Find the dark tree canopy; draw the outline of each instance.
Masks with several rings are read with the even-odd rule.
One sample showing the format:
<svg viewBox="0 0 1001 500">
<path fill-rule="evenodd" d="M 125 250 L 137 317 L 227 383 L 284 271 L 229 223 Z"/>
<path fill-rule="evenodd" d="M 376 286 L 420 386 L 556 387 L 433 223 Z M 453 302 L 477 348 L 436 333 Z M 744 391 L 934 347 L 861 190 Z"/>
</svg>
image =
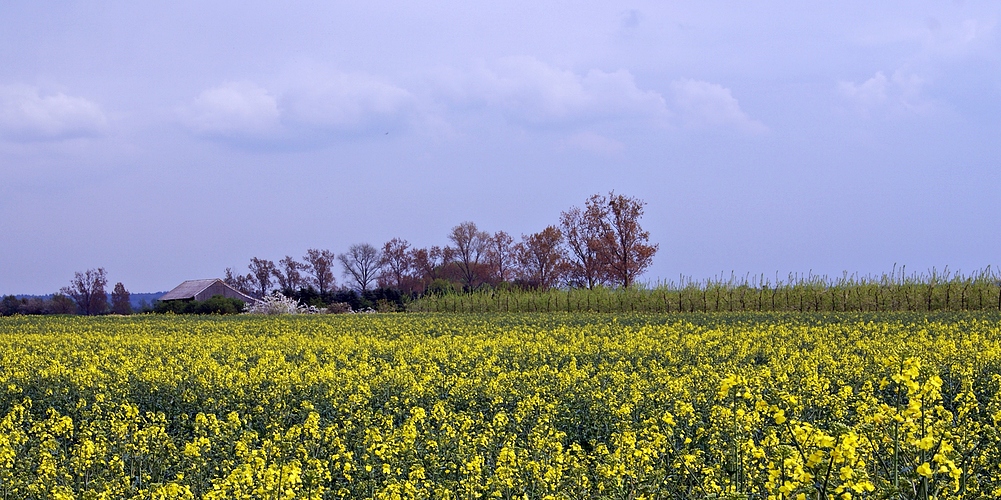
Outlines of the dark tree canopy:
<svg viewBox="0 0 1001 500">
<path fill-rule="evenodd" d="M 127 315 L 132 313 L 132 310 L 129 292 L 121 282 L 118 282 L 114 287 L 111 297 L 111 310 L 113 314 Z"/>
</svg>

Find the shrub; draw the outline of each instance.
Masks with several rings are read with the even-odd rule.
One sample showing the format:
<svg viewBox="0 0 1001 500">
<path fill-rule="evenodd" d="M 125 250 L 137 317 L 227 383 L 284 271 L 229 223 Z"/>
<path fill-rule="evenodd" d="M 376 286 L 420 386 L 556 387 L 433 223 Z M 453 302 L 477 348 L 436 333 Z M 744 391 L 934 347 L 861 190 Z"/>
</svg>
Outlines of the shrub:
<svg viewBox="0 0 1001 500">
<path fill-rule="evenodd" d="M 319 311 L 313 306 L 306 306 L 293 299 L 276 292 L 275 294 L 264 297 L 247 308 L 246 313 L 251 314 L 273 315 L 292 314 L 314 314 Z"/>
<path fill-rule="evenodd" d="M 205 301 L 189 300 L 167 301 L 158 301 L 154 307 L 153 312 L 160 314 L 170 313 L 179 314 L 237 314 L 243 311 L 245 306 L 243 302 L 238 299 L 224 297 L 220 295 L 216 295 Z"/>
<path fill-rule="evenodd" d="M 348 303 L 344 302 L 332 302 L 326 309 L 327 313 L 332 314 L 341 314 L 352 313 L 353 311 L 352 307 Z"/>
</svg>

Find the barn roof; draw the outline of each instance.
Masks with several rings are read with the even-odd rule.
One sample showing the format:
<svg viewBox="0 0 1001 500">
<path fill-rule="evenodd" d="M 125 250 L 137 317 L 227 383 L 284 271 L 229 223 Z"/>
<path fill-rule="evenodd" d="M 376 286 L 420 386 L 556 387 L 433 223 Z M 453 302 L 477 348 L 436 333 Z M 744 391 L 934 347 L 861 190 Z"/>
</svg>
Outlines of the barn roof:
<svg viewBox="0 0 1001 500">
<path fill-rule="evenodd" d="M 174 300 L 193 299 L 201 292 L 218 282 L 241 296 L 246 297 L 247 301 L 253 301 L 254 299 L 230 286 L 220 279 L 216 278 L 214 279 L 205 279 L 189 280 L 185 281 L 160 298 L 161 301 Z"/>
</svg>

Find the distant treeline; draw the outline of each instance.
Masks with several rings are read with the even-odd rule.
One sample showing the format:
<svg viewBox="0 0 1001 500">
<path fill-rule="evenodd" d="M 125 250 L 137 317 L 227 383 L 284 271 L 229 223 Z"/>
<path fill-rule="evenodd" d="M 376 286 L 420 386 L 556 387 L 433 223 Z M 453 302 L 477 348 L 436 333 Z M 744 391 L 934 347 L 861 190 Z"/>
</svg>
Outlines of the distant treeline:
<svg viewBox="0 0 1001 500">
<path fill-rule="evenodd" d="M 370 297 L 372 290 L 389 290 L 406 297 L 490 290 L 507 287 L 538 290 L 557 288 L 631 287 L 652 262 L 659 246 L 649 243 L 649 233 L 639 225 L 646 202 L 610 191 L 607 196 L 594 194 L 581 207 L 573 207 L 560 214 L 559 222 L 532 234 L 522 234 L 519 240 L 503 231 L 488 233 L 469 221 L 457 225 L 447 234 L 448 244 L 444 246 L 413 247 L 404 239 L 394 238 L 380 246 L 363 243 L 351 245 L 344 254 L 313 247 L 300 260 L 288 255 L 276 262 L 264 258 L 252 257 L 245 275 L 229 267 L 225 272 L 225 282 L 247 294 L 259 298 L 277 291 L 321 308 L 328 301 L 351 302 L 332 298 L 332 294 L 347 291 L 355 292 L 354 300 L 363 303 L 396 298 Z M 338 266 L 345 281 L 340 287 L 334 275 Z"/>
<path fill-rule="evenodd" d="M 589 197 L 582 208 L 573 207 L 560 214 L 559 222 L 533 234 L 522 234 L 519 241 L 504 231 L 487 233 L 468 221 L 451 228 L 446 246 L 413 247 L 405 240 L 396 237 L 378 247 L 365 243 L 352 245 L 343 254 L 313 247 L 300 260 L 287 255 L 278 262 L 252 257 L 245 275 L 227 267 L 224 281 L 257 299 L 276 292 L 326 312 L 362 311 L 497 312 L 551 312 L 560 311 L 633 312 L 816 311 L 924 311 L 1001 310 L 1001 279 L 991 267 L 969 274 L 932 271 L 907 274 L 903 268 L 878 276 L 843 275 L 836 278 L 807 274 L 772 280 L 763 276 L 721 277 L 698 281 L 686 278 L 647 287 L 636 280 L 650 266 L 658 248 L 640 224 L 645 205 L 644 201 L 612 192 Z M 70 284 L 48 298 L 2 297 L 0 315 L 25 314 L 130 314 L 134 312 L 228 313 L 241 311 L 242 307 L 226 302 L 178 305 L 144 303 L 139 311 L 134 310 L 128 290 L 119 282 L 108 297 L 106 270 L 99 268 L 76 273 Z M 334 274 L 339 266 L 345 281 L 339 285 Z"/>
<path fill-rule="evenodd" d="M 246 275 L 226 268 L 224 281 L 256 299 L 278 291 L 305 304 L 332 311 L 370 309 L 384 311 L 404 310 L 406 302 L 423 296 L 509 287 L 543 290 L 558 287 L 632 286 L 636 278 L 648 268 L 658 247 L 649 243 L 649 233 L 640 227 L 645 201 L 612 192 L 607 195 L 594 194 L 585 203 L 584 208 L 573 207 L 561 213 L 559 223 L 517 239 L 502 231 L 487 233 L 468 220 L 454 227 L 448 236 L 451 245 L 414 248 L 404 239 L 394 238 L 379 248 L 367 243 L 352 245 L 341 255 L 325 249 L 309 249 L 300 261 L 288 255 L 276 264 L 270 260 L 252 257 Z M 142 304 L 137 312 L 128 291 L 120 281 L 108 296 L 107 272 L 101 267 L 76 273 L 69 285 L 50 297 L 25 299 L 12 296 L 0 298 L 0 315 L 25 314 L 78 314 L 83 315 L 130 314 L 134 312 L 229 313 L 233 308 L 222 302 L 186 305 Z M 339 287 L 334 273 L 339 263 L 346 282 Z"/>
<path fill-rule="evenodd" d="M 341 288 L 321 294 L 309 286 L 287 294 L 305 304 L 328 308 L 332 313 L 370 309 L 381 311 L 469 313 L 488 312 L 592 312 L 607 313 L 630 312 L 666 313 L 771 311 L 780 312 L 980 311 L 985 310 L 1001 310 L 1001 274 L 988 267 L 969 274 L 932 271 L 908 274 L 901 270 L 877 276 L 843 275 L 837 278 L 813 275 L 790 275 L 784 280 L 745 276 L 702 280 L 683 279 L 650 286 L 575 288 L 571 287 L 540 289 L 505 282 L 496 287 L 481 287 L 469 293 L 453 286 L 440 286 L 417 296 L 392 288 L 377 288 L 361 292 Z M 74 300 L 65 295 L 57 294 L 48 299 L 7 296 L 0 299 L 0 315 L 25 314 L 79 314 Z M 207 303 L 158 304 L 157 312 L 224 314 L 238 312 L 241 308 L 236 304 L 223 310 Z"/>
<path fill-rule="evenodd" d="M 811 275 L 791 275 L 785 280 L 771 280 L 762 276 L 718 278 L 699 281 L 684 279 L 651 287 L 614 288 L 527 290 L 512 288 L 461 293 L 428 294 L 408 303 L 407 311 L 468 313 L 473 312 L 646 312 L 652 313 L 778 311 L 813 312 L 950 311 L 1001 310 L 1001 275 L 989 267 L 970 274 L 932 271 L 906 274 L 903 269 L 878 276 L 843 275 L 839 278 Z"/>
<path fill-rule="evenodd" d="M 103 267 L 76 273 L 68 286 L 64 287 L 57 293 L 47 296 L 20 297 L 9 295 L 0 298 L 0 316 L 8 316 L 16 314 L 27 315 L 72 314 L 88 315 L 119 314 L 125 315 L 137 312 L 150 312 L 153 308 L 146 302 L 141 300 L 141 309 L 134 310 L 131 301 L 131 294 L 121 282 L 116 283 L 109 299 L 106 289 L 108 283 L 107 274 Z"/>
</svg>

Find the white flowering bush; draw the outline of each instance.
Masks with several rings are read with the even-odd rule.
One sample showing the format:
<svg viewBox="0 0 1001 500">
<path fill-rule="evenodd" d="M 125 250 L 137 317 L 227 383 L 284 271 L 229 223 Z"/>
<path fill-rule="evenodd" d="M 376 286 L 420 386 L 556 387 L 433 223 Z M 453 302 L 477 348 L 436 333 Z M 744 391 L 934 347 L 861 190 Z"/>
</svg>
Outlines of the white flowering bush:
<svg viewBox="0 0 1001 500">
<path fill-rule="evenodd" d="M 315 307 L 303 305 L 296 300 L 276 292 L 272 295 L 269 295 L 248 306 L 244 311 L 248 314 L 275 315 L 292 314 L 316 314 L 318 311 Z"/>
</svg>

